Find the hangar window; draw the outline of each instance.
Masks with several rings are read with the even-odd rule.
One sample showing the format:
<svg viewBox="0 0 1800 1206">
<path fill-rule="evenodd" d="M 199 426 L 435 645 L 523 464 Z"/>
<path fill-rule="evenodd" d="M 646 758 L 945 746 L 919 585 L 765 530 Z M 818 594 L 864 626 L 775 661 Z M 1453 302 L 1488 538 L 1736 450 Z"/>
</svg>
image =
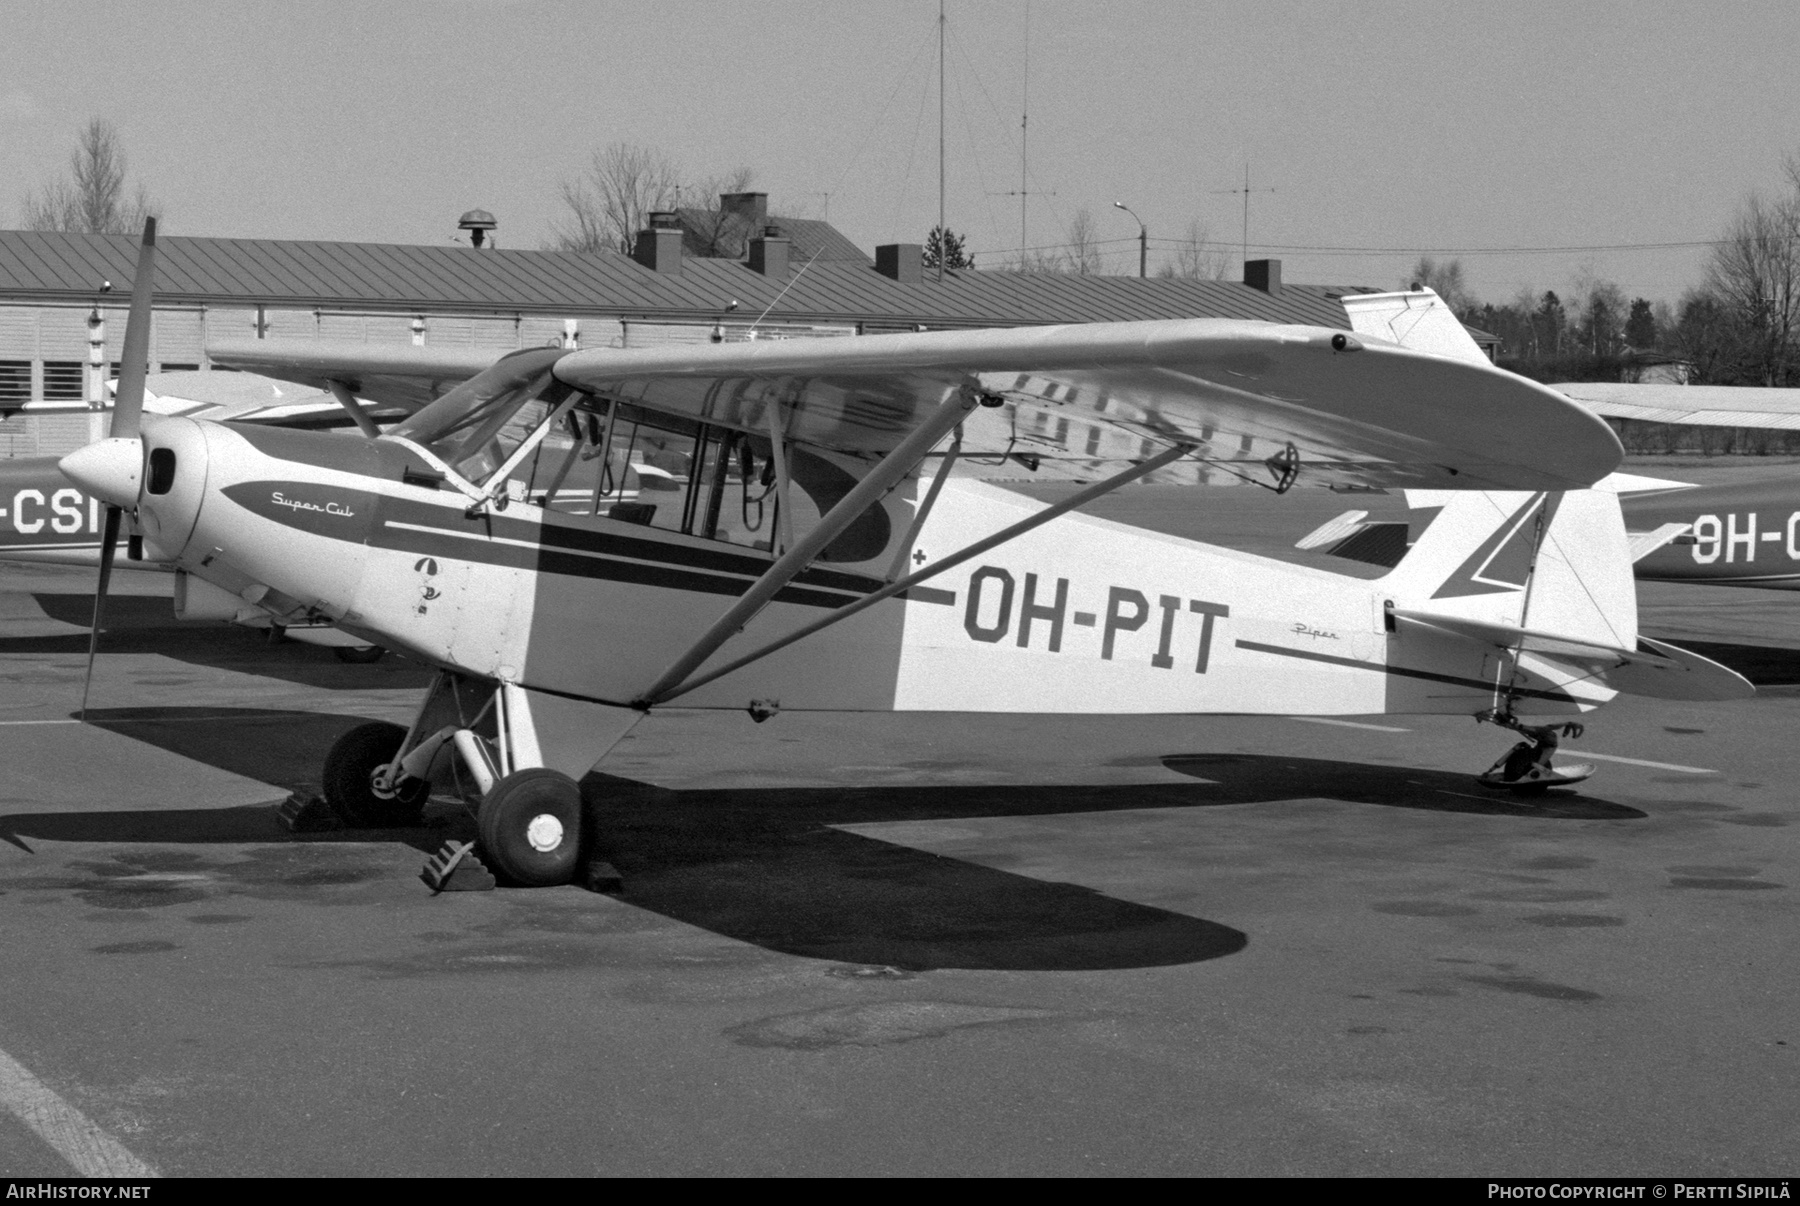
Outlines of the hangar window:
<svg viewBox="0 0 1800 1206">
<path fill-rule="evenodd" d="M 85 395 L 83 377 L 85 365 L 79 361 L 45 361 L 43 367 L 43 399 L 48 400 L 82 400 Z"/>
<path fill-rule="evenodd" d="M 0 404 L 28 402 L 31 398 L 31 361 L 8 360 L 0 362 Z"/>
</svg>

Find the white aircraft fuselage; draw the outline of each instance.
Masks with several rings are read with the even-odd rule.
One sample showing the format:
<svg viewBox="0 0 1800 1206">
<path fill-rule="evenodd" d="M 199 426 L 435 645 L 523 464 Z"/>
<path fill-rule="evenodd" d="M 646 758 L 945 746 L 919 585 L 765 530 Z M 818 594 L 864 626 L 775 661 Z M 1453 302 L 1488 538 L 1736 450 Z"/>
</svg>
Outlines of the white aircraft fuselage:
<svg viewBox="0 0 1800 1206">
<path fill-rule="evenodd" d="M 790 709 L 1119 713 L 1473 713 L 1493 706 L 1507 660 L 1468 641 L 1394 629 L 1389 613 L 1427 603 L 1400 573 L 1370 582 L 1077 515 L 1065 515 L 917 588 L 682 696 L 683 706 L 742 708 L 759 699 Z M 436 485 L 442 470 L 406 443 L 145 417 L 150 479 L 138 514 L 148 536 L 183 569 L 282 616 L 322 618 L 364 638 L 461 673 L 624 708 L 773 562 L 772 554 L 598 516 L 567 514 L 518 501 L 470 515 L 466 495 Z M 787 585 L 715 663 L 879 589 L 909 520 L 916 481 L 889 498 L 891 542 L 862 563 L 814 566 Z M 948 483 L 907 555 L 913 570 L 1042 508 L 1002 488 L 959 479 Z M 1573 712 L 1601 703 L 1614 693 L 1573 673 L 1532 665 L 1514 688 L 1523 711 Z M 159 483 L 156 463 L 172 454 L 173 472 Z"/>
</svg>

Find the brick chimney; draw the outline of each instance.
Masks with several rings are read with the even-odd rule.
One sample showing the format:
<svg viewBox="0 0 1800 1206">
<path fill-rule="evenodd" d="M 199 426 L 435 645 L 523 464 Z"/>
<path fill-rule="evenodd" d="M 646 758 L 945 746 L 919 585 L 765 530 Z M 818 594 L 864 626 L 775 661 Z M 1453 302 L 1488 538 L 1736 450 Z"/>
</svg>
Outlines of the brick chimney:
<svg viewBox="0 0 1800 1206">
<path fill-rule="evenodd" d="M 677 214 L 671 211 L 654 211 L 650 215 L 648 228 L 638 233 L 633 247 L 633 258 L 639 263 L 661 274 L 680 275 L 682 263 L 682 246 L 684 235 Z"/>
<path fill-rule="evenodd" d="M 784 281 L 788 278 L 790 242 L 777 225 L 765 225 L 757 236 L 751 239 L 749 245 L 749 268 L 775 281 Z"/>
<path fill-rule="evenodd" d="M 875 258 L 877 271 L 899 283 L 918 284 L 923 280 L 922 244 L 890 244 L 876 247 Z"/>
<path fill-rule="evenodd" d="M 1245 262 L 1244 283 L 1271 294 L 1278 292 L 1281 287 L 1281 261 L 1277 259 L 1265 259 Z"/>
</svg>

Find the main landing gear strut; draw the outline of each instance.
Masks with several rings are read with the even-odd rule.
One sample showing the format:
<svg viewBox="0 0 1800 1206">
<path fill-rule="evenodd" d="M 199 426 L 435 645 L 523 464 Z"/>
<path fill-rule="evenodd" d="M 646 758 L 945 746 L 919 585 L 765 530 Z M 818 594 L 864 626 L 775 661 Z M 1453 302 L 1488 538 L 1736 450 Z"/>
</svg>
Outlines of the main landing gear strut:
<svg viewBox="0 0 1800 1206">
<path fill-rule="evenodd" d="M 1483 786 L 1526 794 L 1539 794 L 1553 787 L 1577 783 L 1589 777 L 1595 768 L 1584 764 L 1552 765 L 1562 737 L 1580 738 L 1585 727 L 1576 722 L 1536 726 L 1523 723 L 1512 712 L 1509 705 L 1478 714 L 1477 719 L 1515 730 L 1527 740 L 1519 742 L 1477 779 Z"/>
<path fill-rule="evenodd" d="M 583 824 L 580 789 L 572 776 L 542 766 L 528 704 L 521 688 L 444 671 L 437 676 L 409 730 L 380 721 L 353 728 L 335 743 L 326 759 L 322 784 L 326 802 L 342 821 L 354 827 L 398 827 L 418 824 L 426 801 L 434 794 L 458 796 L 476 817 L 480 857 L 504 883 L 531 887 L 565 884 L 575 876 L 581 853 Z"/>
</svg>

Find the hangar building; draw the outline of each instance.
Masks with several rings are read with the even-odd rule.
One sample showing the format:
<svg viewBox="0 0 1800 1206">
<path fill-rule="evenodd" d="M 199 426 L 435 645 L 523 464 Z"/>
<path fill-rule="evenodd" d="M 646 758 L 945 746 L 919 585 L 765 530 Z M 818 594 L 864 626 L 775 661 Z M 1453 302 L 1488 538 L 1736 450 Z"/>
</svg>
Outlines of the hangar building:
<svg viewBox="0 0 1800 1206">
<path fill-rule="evenodd" d="M 745 338 L 754 324 L 760 338 L 1192 317 L 1227 317 L 1349 328 L 1339 297 L 1366 289 L 1283 284 L 1278 261 L 1252 261 L 1245 282 L 984 271 L 923 270 L 918 244 L 882 245 L 871 260 L 824 222 L 766 220 L 762 193 L 722 198 L 744 235 L 741 259 L 693 254 L 709 211 L 658 212 L 637 239 L 633 255 L 429 246 L 168 236 L 159 240 L 157 292 L 150 351 L 151 371 L 211 370 L 203 348 L 209 339 L 255 337 L 474 345 L 503 350 L 549 343 L 623 347 Z M 0 230 L 0 457 L 67 452 L 91 438 L 88 415 L 19 413 L 29 402 L 93 402 L 100 396 L 89 354 L 115 376 L 137 247 L 133 237 Z"/>
</svg>

